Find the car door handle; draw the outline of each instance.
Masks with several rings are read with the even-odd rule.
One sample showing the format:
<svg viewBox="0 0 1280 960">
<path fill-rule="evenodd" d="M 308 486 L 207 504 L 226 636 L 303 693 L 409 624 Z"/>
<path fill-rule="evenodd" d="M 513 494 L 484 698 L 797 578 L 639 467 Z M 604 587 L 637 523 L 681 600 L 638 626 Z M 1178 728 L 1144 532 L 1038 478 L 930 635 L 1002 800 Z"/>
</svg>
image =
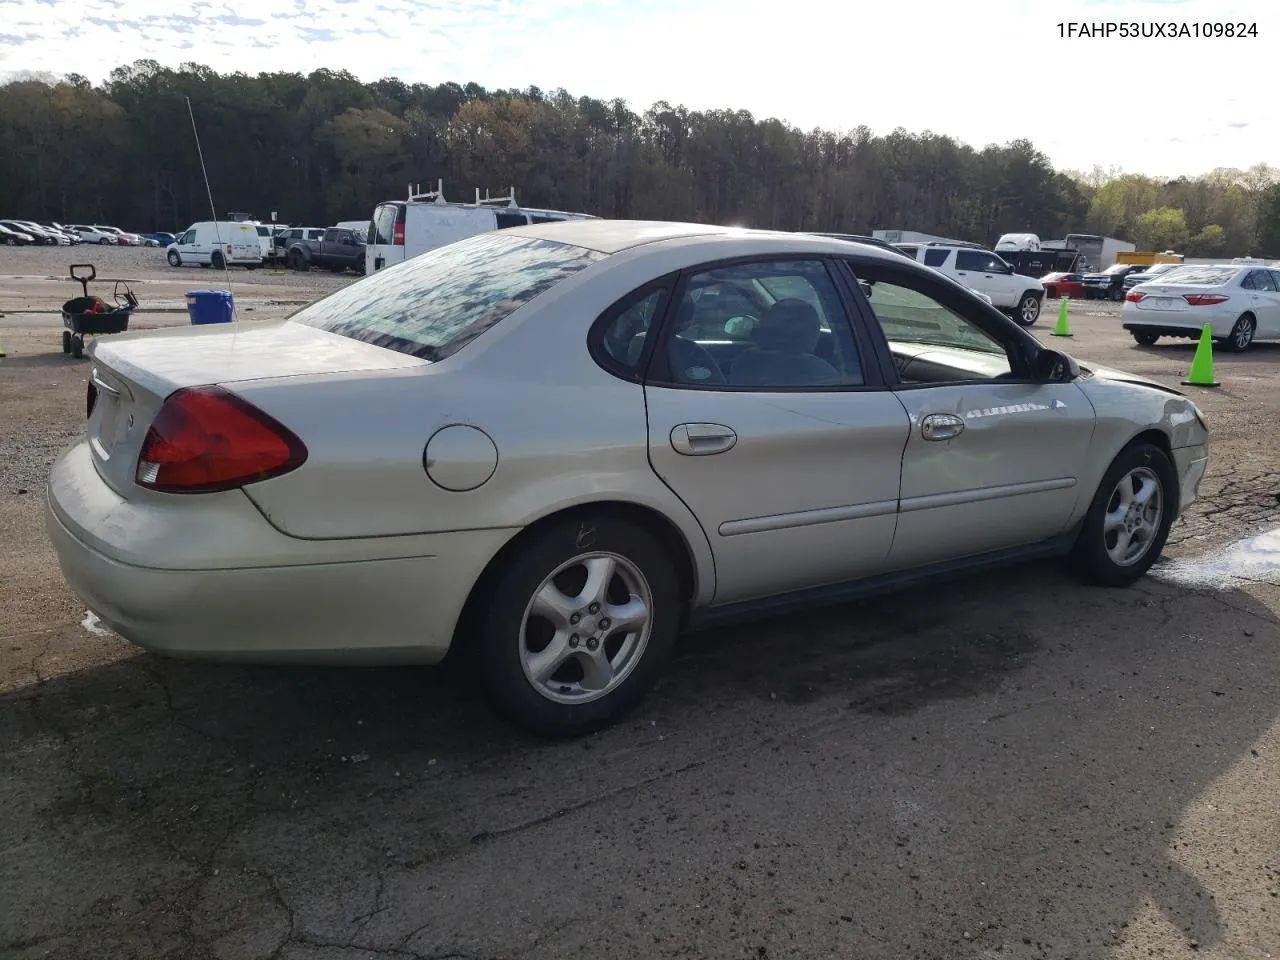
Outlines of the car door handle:
<svg viewBox="0 0 1280 960">
<path fill-rule="evenodd" d="M 671 432 L 670 441 L 673 448 L 682 455 L 693 456 L 711 455 L 728 451 L 736 444 L 737 435 L 730 427 L 712 423 L 686 423 L 677 425 Z"/>
<path fill-rule="evenodd" d="M 921 429 L 922 438 L 929 441 L 939 441 L 952 439 L 964 431 L 965 425 L 963 418 L 950 414 L 930 414 L 923 418 Z"/>
</svg>

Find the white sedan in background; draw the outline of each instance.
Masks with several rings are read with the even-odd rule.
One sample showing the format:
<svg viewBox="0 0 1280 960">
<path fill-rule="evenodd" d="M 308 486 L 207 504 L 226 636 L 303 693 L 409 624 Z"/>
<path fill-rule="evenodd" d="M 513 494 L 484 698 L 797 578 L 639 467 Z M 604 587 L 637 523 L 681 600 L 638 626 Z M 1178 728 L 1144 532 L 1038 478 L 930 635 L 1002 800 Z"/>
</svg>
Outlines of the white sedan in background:
<svg viewBox="0 0 1280 960">
<path fill-rule="evenodd" d="M 1256 339 L 1280 339 L 1280 269 L 1264 265 L 1240 264 L 1216 265 L 1187 265 L 1167 271 L 1158 280 L 1138 285 L 1127 293 L 1122 310 L 1122 324 L 1140 345 L 1151 346 L 1162 336 L 1198 338 L 1205 324 L 1210 323 L 1214 340 L 1232 352 L 1245 351 Z"/>
</svg>

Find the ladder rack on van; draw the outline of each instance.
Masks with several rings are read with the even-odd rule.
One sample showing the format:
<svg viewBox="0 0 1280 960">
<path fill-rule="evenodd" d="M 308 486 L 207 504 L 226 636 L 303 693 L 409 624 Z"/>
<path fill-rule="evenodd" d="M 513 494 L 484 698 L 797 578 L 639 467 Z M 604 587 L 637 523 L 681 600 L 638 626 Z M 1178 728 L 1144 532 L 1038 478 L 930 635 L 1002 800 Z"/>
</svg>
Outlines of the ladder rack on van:
<svg viewBox="0 0 1280 960">
<path fill-rule="evenodd" d="M 443 194 L 443 179 L 438 179 L 434 190 L 422 191 L 421 185 L 409 185 L 408 192 L 408 202 L 415 203 L 432 203 L 436 205 L 449 205 Z M 515 188 L 511 185 L 508 196 L 496 197 L 491 197 L 487 189 L 481 198 L 480 187 L 476 187 L 474 207 L 500 206 L 514 208 L 518 207 L 515 195 Z"/>
</svg>

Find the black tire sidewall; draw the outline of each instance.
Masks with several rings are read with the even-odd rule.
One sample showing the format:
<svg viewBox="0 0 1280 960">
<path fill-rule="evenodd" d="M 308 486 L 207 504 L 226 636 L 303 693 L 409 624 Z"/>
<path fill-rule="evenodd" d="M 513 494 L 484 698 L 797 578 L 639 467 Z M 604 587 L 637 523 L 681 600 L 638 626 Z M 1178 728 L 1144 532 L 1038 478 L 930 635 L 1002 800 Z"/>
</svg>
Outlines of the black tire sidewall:
<svg viewBox="0 0 1280 960">
<path fill-rule="evenodd" d="M 1159 338 L 1159 334 L 1136 332 L 1132 334 L 1135 342 L 1143 346 L 1150 346 L 1155 344 Z"/>
<path fill-rule="evenodd" d="M 1125 448 L 1113 461 L 1094 495 L 1073 553 L 1078 572 L 1089 582 L 1106 586 L 1126 586 L 1141 578 L 1159 557 L 1165 545 L 1177 506 L 1178 492 L 1177 475 L 1170 456 L 1152 442 L 1139 441 Z M 1140 561 L 1128 567 L 1118 566 L 1106 553 L 1102 524 L 1107 505 L 1122 476 L 1135 468 L 1145 466 L 1154 471 L 1162 484 L 1163 509 L 1160 528 L 1151 547 Z"/>
<path fill-rule="evenodd" d="M 475 619 L 476 633 L 459 641 L 474 643 L 470 658 L 495 709 L 513 723 L 533 733 L 549 737 L 582 736 L 616 721 L 636 706 L 658 678 L 679 634 L 681 597 L 673 561 L 658 540 L 638 526 L 624 519 L 609 517 L 585 517 L 549 528 L 519 549 L 489 585 L 486 607 Z M 593 550 L 621 555 L 636 565 L 648 581 L 653 601 L 651 635 L 641 660 L 627 678 L 607 696 L 587 703 L 571 705 L 556 703 L 537 692 L 525 676 L 520 659 L 519 640 L 526 606 L 543 579 L 562 563 Z"/>
</svg>

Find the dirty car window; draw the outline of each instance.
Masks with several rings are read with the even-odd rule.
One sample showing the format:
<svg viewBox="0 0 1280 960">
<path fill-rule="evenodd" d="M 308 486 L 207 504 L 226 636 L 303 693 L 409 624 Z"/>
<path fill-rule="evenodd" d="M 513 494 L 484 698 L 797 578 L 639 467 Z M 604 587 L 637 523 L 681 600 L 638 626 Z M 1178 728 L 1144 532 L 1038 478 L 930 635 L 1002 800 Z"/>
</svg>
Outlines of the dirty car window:
<svg viewBox="0 0 1280 960">
<path fill-rule="evenodd" d="M 433 361 L 451 355 L 520 307 L 568 277 L 604 258 L 606 254 L 569 244 L 487 232 L 428 252 L 376 273 L 333 294 L 298 312 L 290 319 L 314 327 Z"/>
</svg>

